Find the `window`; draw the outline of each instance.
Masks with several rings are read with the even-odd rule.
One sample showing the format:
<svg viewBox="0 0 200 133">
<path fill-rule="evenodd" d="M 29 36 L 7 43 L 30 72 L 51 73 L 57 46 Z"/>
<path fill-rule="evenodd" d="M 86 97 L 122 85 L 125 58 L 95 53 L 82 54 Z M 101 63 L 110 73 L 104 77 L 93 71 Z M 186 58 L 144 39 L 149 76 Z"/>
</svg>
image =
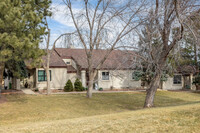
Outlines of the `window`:
<svg viewBox="0 0 200 133">
<path fill-rule="evenodd" d="M 67 65 L 70 65 L 70 62 L 66 62 Z"/>
<path fill-rule="evenodd" d="M 47 81 L 46 74 L 45 70 L 38 70 L 38 80 L 39 82 L 43 81 Z M 50 74 L 50 82 L 51 80 L 51 70 L 49 70 Z"/>
<path fill-rule="evenodd" d="M 181 79 L 182 81 L 181 76 L 182 75 L 174 75 L 173 82 L 173 84 L 181 84 Z"/>
<path fill-rule="evenodd" d="M 31 75 L 32 74 L 28 73 L 28 79 L 30 79 Z"/>
<path fill-rule="evenodd" d="M 136 71 L 132 72 L 132 80 L 139 81 L 140 80 L 142 76 L 142 72 L 140 71 Z"/>
<path fill-rule="evenodd" d="M 136 76 L 135 72 L 132 72 L 132 79 L 135 80 Z"/>
<path fill-rule="evenodd" d="M 102 72 L 102 80 L 109 80 L 109 72 Z"/>
</svg>

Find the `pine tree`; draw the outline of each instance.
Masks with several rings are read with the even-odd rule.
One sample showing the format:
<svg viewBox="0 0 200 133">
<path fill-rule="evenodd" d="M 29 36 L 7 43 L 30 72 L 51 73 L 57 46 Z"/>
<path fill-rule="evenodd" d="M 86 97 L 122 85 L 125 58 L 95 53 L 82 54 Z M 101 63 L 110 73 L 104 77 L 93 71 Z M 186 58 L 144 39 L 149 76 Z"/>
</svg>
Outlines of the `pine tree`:
<svg viewBox="0 0 200 133">
<path fill-rule="evenodd" d="M 64 91 L 67 92 L 73 91 L 73 85 L 71 81 L 72 80 L 68 80 L 64 88 Z"/>
<path fill-rule="evenodd" d="M 74 87 L 75 91 L 83 91 L 83 87 L 81 81 L 77 78 L 74 84 Z"/>
<path fill-rule="evenodd" d="M 49 7 L 51 3 L 51 0 L 1 0 L 0 3 L 0 59 L 0 90 L 2 87 L 2 81 L 5 64 L 7 64 L 6 66 L 16 65 L 20 65 L 18 63 L 22 61 L 32 59 L 32 61 L 38 61 L 39 59 L 44 53 L 39 47 L 39 42 L 40 42 L 42 38 L 41 38 L 45 33 L 45 27 L 42 26 L 44 20 L 42 19 L 46 16 L 50 16 L 51 14 L 49 10 Z M 17 74 L 18 76 L 18 71 L 14 70 L 16 69 L 12 69 L 10 70 Z"/>
</svg>

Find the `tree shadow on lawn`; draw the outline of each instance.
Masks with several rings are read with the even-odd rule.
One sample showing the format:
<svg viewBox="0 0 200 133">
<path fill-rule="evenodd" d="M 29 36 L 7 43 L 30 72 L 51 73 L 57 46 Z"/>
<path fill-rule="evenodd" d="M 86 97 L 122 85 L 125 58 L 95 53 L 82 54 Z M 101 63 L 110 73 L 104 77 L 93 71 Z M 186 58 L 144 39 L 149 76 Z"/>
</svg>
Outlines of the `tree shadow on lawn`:
<svg viewBox="0 0 200 133">
<path fill-rule="evenodd" d="M 7 102 L 14 103 L 12 102 L 23 103 L 27 103 L 28 100 L 25 94 L 7 94 L 9 95 L 4 95 L 7 100 L 5 101 Z"/>
<path fill-rule="evenodd" d="M 197 101 L 183 100 L 179 98 L 174 98 L 166 96 L 156 96 L 154 104 L 154 107 L 164 107 L 175 106 L 188 105 L 193 104 L 200 103 L 200 100 Z"/>
<path fill-rule="evenodd" d="M 142 109 L 144 104 L 146 94 L 147 93 L 143 92 L 138 95 L 137 93 L 135 94 L 124 93 L 120 95 L 116 94 L 117 93 L 105 94 L 108 96 L 104 96 L 103 99 L 97 98 L 101 96 L 96 95 L 95 94 L 93 98 L 97 101 L 95 102 L 97 102 L 101 103 L 105 105 L 107 105 L 107 107 L 117 106 L 118 109 L 119 107 L 119 113 L 121 109 L 122 110 L 135 110 Z M 165 107 L 174 106 L 187 105 L 191 104 L 200 103 L 200 99 L 199 101 L 184 100 L 179 98 L 175 98 L 168 96 L 166 96 L 156 95 L 155 100 L 155 107 Z M 110 98 L 111 97 L 113 98 Z"/>
<path fill-rule="evenodd" d="M 85 94 L 81 94 L 63 95 L 58 95 L 56 96 L 52 95 L 51 99 L 50 99 L 46 101 L 52 102 L 50 101 L 54 101 L 56 102 L 51 104 L 65 104 L 67 107 L 68 103 L 69 105 L 78 103 L 79 104 L 86 109 L 96 110 L 104 108 L 110 110 L 116 110 L 116 112 L 119 112 L 127 110 L 135 110 L 142 109 L 144 104 L 146 94 L 145 92 L 133 93 L 129 93 L 125 92 L 127 93 L 114 93 L 100 94 L 102 93 L 97 94 L 93 94 L 92 100 L 85 97 Z M 187 105 L 196 103 L 200 103 L 200 99 L 191 101 L 192 100 L 185 100 L 186 98 L 179 99 L 178 95 L 176 99 L 173 95 L 173 97 L 167 96 L 163 96 L 163 94 L 159 94 L 155 96 L 155 107 L 165 107 L 174 106 Z M 36 96 L 34 96 L 28 97 L 27 95 L 23 94 L 13 94 L 11 95 L 6 95 L 5 98 L 7 99 L 6 102 L 17 103 L 21 103 L 25 104 L 28 103 L 28 100 L 33 99 L 37 99 L 41 101 L 40 97 Z M 61 102 L 64 101 L 66 100 L 70 102 L 65 103 Z M 69 101 L 71 100 L 72 97 L 74 101 Z M 53 98 L 55 97 L 56 99 Z"/>
<path fill-rule="evenodd" d="M 7 100 L 5 96 L 3 95 L 1 95 L 0 98 L 0 104 L 5 103 Z"/>
<path fill-rule="evenodd" d="M 193 91 L 190 93 L 199 94 L 200 94 L 200 93 L 199 89 L 198 91 Z"/>
</svg>

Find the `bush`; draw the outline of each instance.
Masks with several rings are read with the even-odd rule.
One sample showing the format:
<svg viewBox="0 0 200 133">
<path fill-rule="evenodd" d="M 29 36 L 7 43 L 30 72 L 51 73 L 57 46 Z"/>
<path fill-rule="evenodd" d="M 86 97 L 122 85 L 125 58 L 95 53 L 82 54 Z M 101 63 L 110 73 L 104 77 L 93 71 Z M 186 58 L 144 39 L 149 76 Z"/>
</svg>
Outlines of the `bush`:
<svg viewBox="0 0 200 133">
<path fill-rule="evenodd" d="M 87 91 L 89 89 L 87 87 L 83 87 L 83 91 Z"/>
<path fill-rule="evenodd" d="M 103 91 L 103 88 L 99 88 L 99 91 Z"/>
<path fill-rule="evenodd" d="M 68 80 L 64 88 L 64 91 L 67 92 L 73 91 L 73 85 L 71 81 L 72 80 Z"/>
<path fill-rule="evenodd" d="M 75 91 L 83 91 L 84 90 L 81 82 L 79 79 L 76 79 L 75 84 L 74 82 L 74 87 Z"/>
</svg>

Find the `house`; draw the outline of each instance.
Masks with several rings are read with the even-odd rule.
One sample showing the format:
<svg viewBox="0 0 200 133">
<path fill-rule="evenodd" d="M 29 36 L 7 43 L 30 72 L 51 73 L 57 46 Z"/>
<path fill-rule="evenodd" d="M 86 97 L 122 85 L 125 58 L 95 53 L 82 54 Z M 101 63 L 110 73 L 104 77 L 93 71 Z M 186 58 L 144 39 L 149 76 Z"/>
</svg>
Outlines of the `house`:
<svg viewBox="0 0 200 133">
<path fill-rule="evenodd" d="M 73 82 L 78 78 L 81 80 L 84 87 L 87 87 L 89 78 L 87 67 L 88 67 L 87 61 L 86 54 L 84 49 L 78 49 L 60 48 L 56 48 L 51 52 L 50 67 L 50 83 L 51 89 L 63 89 L 69 78 Z M 104 90 L 109 89 L 135 88 L 141 88 L 141 81 L 134 80 L 133 73 L 135 69 L 136 56 L 134 52 L 126 52 L 118 50 L 113 50 L 108 57 L 101 68 L 99 69 L 96 77 L 95 78 L 95 84 L 96 88 L 103 88 Z M 29 77 L 23 81 L 28 83 L 31 88 L 46 89 L 46 80 L 44 68 L 40 67 L 41 68 L 29 68 Z M 94 50 L 93 57 L 93 68 L 95 69 L 98 64 L 107 52 L 106 50 Z M 42 59 L 45 60 L 45 58 Z"/>
<path fill-rule="evenodd" d="M 20 88 L 21 84 L 20 86 L 20 79 L 13 77 L 13 73 L 12 75 L 11 71 L 9 71 L 9 70 L 5 68 L 4 70 L 3 79 L 3 83 L 2 83 L 4 87 L 2 88 L 6 90 L 9 89 L 13 89 L 20 90 L 21 86 Z"/>
<path fill-rule="evenodd" d="M 127 51 L 113 50 L 108 57 L 102 66 L 101 69 L 97 70 L 98 72 L 95 78 L 94 85 L 94 89 L 103 88 L 104 90 L 115 89 L 122 89 L 126 88 L 133 89 L 137 89 L 141 88 L 141 80 L 136 80 L 134 74 L 136 68 L 137 60 L 137 55 L 133 52 Z M 51 89 L 63 89 L 66 83 L 70 79 L 74 83 L 77 77 L 81 80 L 84 87 L 87 87 L 89 78 L 87 67 L 88 67 L 87 61 L 86 54 L 84 49 L 59 48 L 54 48 L 51 53 L 50 64 L 50 85 Z M 175 73 L 173 77 L 168 76 L 168 81 L 163 81 L 160 88 L 165 90 L 168 89 L 173 90 L 187 88 L 191 88 L 192 84 L 192 77 L 194 72 L 190 71 L 186 73 L 182 73 L 187 69 L 194 70 L 190 68 L 181 69 Z M 29 68 L 29 78 L 25 79 L 23 83 L 27 82 L 30 88 L 37 88 L 41 90 L 46 88 L 46 77 L 45 70 L 41 67 L 39 68 Z M 94 50 L 93 55 L 93 63 L 92 65 L 95 70 L 98 64 L 104 57 L 108 52 L 105 50 Z M 45 61 L 45 58 L 42 59 Z"/>
<path fill-rule="evenodd" d="M 184 66 L 179 66 L 174 72 L 174 73 L 173 77 L 169 76 L 168 75 L 168 79 L 166 81 L 162 82 L 161 89 L 166 90 L 172 90 L 189 89 L 196 90 L 195 85 L 191 84 L 193 83 L 194 76 L 197 72 L 195 66 L 189 65 L 182 65 Z"/>
</svg>

